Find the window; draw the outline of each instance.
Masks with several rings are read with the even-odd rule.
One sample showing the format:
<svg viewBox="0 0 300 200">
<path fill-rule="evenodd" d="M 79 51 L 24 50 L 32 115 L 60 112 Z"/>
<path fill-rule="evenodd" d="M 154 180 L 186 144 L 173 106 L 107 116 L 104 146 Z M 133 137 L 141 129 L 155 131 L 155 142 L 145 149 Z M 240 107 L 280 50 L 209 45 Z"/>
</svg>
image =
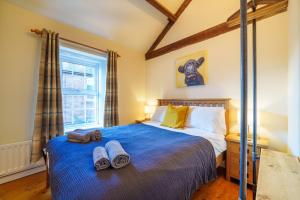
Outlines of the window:
<svg viewBox="0 0 300 200">
<path fill-rule="evenodd" d="M 64 46 L 60 46 L 60 58 L 61 74 L 62 88 L 63 104 L 64 124 L 65 132 L 79 128 L 86 128 L 103 126 L 103 118 L 105 94 L 106 70 L 106 64 L 107 60 L 105 56 L 93 54 Z"/>
</svg>

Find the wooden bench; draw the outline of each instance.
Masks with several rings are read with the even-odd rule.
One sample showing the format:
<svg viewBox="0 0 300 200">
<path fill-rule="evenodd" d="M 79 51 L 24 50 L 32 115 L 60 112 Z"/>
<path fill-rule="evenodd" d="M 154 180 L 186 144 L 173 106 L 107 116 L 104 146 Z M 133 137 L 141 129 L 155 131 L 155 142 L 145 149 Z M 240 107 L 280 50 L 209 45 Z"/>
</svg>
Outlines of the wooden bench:
<svg viewBox="0 0 300 200">
<path fill-rule="evenodd" d="M 266 149 L 262 149 L 261 152 L 258 180 L 256 199 L 259 200 L 293 200 L 300 199 L 300 163 L 298 158 L 289 155 L 284 153 L 279 152 Z"/>
</svg>

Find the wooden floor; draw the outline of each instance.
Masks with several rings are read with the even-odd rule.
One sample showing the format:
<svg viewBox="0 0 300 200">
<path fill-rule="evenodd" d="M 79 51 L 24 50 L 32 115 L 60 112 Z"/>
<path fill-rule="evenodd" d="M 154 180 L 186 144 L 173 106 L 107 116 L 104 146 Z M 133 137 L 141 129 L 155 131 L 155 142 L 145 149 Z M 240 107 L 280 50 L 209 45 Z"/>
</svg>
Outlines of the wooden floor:
<svg viewBox="0 0 300 200">
<path fill-rule="evenodd" d="M 49 189 L 45 191 L 45 179 L 46 181 L 45 171 L 37 174 L 33 175 L 17 180 L 7 183 L 0 185 L 0 200 L 51 200 L 51 194 Z M 218 178 L 214 181 L 203 186 L 194 194 L 193 200 L 238 200 L 238 189 L 239 187 L 237 183 L 230 182 L 226 180 L 221 173 Z M 252 199 L 252 192 L 248 189 L 247 199 Z"/>
</svg>

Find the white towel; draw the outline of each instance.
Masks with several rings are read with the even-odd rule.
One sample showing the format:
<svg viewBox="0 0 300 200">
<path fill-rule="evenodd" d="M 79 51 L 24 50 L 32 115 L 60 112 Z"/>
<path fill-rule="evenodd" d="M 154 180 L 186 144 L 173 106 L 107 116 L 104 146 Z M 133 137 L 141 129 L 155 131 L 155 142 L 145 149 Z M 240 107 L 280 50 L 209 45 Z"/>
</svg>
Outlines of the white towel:
<svg viewBox="0 0 300 200">
<path fill-rule="evenodd" d="M 124 150 L 119 142 L 115 140 L 113 140 L 106 143 L 105 148 L 108 154 L 111 166 L 116 169 L 121 168 L 129 164 L 130 162 L 130 157 L 128 153 Z"/>
<path fill-rule="evenodd" d="M 99 147 L 101 146 L 94 148 L 93 153 L 93 157 L 94 165 L 97 171 L 108 168 L 110 165 L 109 158 L 107 153 L 104 147 Z"/>
</svg>

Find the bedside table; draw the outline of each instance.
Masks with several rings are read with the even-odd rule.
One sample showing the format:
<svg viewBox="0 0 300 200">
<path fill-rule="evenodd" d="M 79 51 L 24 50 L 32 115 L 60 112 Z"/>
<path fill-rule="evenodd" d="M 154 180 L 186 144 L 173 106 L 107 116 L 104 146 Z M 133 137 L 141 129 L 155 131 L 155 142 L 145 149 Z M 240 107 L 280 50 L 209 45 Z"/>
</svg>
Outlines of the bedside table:
<svg viewBox="0 0 300 200">
<path fill-rule="evenodd" d="M 240 135 L 238 134 L 230 134 L 226 136 L 227 145 L 226 162 L 226 179 L 229 180 L 232 178 L 239 180 L 239 174 L 240 152 Z M 253 176 L 252 155 L 252 138 L 248 138 L 247 157 L 247 183 L 249 184 L 253 184 L 252 179 L 253 181 Z M 257 138 L 257 153 L 259 156 L 262 148 L 267 149 L 268 147 L 268 140 L 264 138 Z M 258 173 L 259 165 L 259 160 L 257 160 L 256 165 L 257 169 L 257 173 Z"/>
<path fill-rule="evenodd" d="M 138 124 L 149 120 L 151 119 L 146 118 L 145 119 L 141 119 L 135 120 L 135 123 Z"/>
</svg>

